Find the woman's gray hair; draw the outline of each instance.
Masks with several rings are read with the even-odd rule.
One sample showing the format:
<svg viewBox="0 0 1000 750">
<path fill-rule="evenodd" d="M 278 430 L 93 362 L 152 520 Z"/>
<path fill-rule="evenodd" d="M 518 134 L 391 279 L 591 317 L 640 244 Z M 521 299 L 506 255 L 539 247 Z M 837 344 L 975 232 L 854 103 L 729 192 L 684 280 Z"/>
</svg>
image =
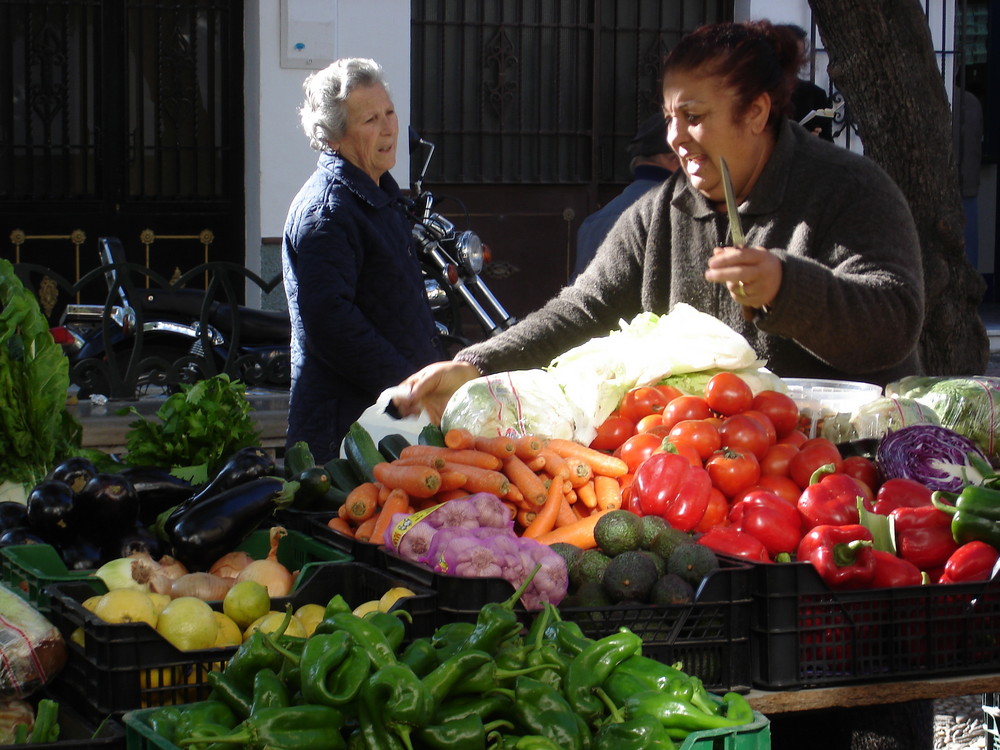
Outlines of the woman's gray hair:
<svg viewBox="0 0 1000 750">
<path fill-rule="evenodd" d="M 299 112 L 303 128 L 313 149 L 320 151 L 331 151 L 328 141 L 343 138 L 347 124 L 347 113 L 346 100 L 355 87 L 379 85 L 389 91 L 382 67 L 373 60 L 365 58 L 344 58 L 334 62 L 324 69 L 311 74 L 304 82 L 305 101 Z"/>
</svg>

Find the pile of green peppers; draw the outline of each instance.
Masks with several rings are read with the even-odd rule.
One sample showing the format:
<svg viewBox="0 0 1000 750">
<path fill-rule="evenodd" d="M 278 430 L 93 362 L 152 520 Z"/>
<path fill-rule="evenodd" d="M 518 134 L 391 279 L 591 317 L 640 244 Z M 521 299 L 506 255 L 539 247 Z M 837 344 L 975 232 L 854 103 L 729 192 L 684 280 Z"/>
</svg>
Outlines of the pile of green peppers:
<svg viewBox="0 0 1000 750">
<path fill-rule="evenodd" d="M 585 637 L 577 624 L 561 620 L 557 608 L 547 605 L 525 633 L 513 608 L 520 591 L 509 600 L 485 605 L 474 623 L 449 623 L 403 647 L 406 624 L 392 612 L 355 617 L 341 596 L 332 598 L 316 631 L 306 639 L 287 637 L 281 628 L 269 634 L 254 632 L 221 671 L 210 673 L 212 692 L 207 700 L 186 706 L 157 708 L 147 719 L 154 731 L 183 748 L 215 750 L 239 744 L 252 750 L 276 747 L 307 750 L 593 750 L 670 749 L 692 732 L 752 723 L 753 712 L 743 695 L 728 693 L 720 700 L 706 691 L 700 679 L 641 655 L 641 638 L 626 630 L 596 640 Z"/>
</svg>

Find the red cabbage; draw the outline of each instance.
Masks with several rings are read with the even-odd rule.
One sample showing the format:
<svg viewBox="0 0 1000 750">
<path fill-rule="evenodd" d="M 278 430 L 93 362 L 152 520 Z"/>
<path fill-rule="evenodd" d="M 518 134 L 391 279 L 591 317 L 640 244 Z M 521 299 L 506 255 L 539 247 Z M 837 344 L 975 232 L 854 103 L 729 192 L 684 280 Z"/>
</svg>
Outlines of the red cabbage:
<svg viewBox="0 0 1000 750">
<path fill-rule="evenodd" d="M 982 484 L 983 476 L 970 461 L 969 455 L 974 454 L 987 466 L 988 460 L 972 440 L 948 428 L 925 424 L 905 426 L 882 437 L 877 449 L 876 460 L 884 479 L 906 478 L 920 482 L 930 489 L 951 492 L 960 492 L 967 484 Z"/>
</svg>

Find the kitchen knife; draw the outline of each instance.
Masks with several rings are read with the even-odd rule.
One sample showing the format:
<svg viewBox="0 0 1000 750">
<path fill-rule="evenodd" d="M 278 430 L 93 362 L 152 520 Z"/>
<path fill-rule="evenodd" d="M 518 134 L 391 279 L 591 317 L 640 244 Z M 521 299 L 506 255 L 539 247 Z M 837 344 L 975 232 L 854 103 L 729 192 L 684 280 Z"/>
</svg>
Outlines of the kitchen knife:
<svg viewBox="0 0 1000 750">
<path fill-rule="evenodd" d="M 745 245 L 745 237 L 737 208 L 734 189 L 732 183 L 730 173 L 724 157 L 720 157 L 720 165 L 723 183 L 726 206 L 733 246 L 739 247 Z M 754 316 L 754 308 L 742 304 L 742 313 L 745 320 L 750 321 Z"/>
</svg>

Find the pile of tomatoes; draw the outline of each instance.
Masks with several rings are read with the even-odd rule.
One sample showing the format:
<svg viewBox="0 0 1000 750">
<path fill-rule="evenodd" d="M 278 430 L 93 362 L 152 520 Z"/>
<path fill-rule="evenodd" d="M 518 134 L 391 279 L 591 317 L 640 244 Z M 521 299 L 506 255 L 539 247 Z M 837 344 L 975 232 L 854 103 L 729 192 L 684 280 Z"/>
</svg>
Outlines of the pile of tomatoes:
<svg viewBox="0 0 1000 750">
<path fill-rule="evenodd" d="M 656 453 L 669 452 L 683 456 L 691 466 L 707 473 L 712 485 L 702 514 L 699 503 L 693 518 L 689 506 L 679 524 L 685 531 L 704 532 L 716 527 L 729 525 L 739 503 L 751 493 L 765 491 L 783 499 L 794 508 L 817 469 L 832 463 L 835 472 L 849 475 L 856 479 L 864 495 L 870 496 L 878 482 L 878 472 L 872 460 L 858 456 L 844 459 L 834 442 L 821 437 L 810 438 L 801 431 L 797 403 L 785 393 L 765 390 L 754 395 L 748 384 L 735 373 L 721 372 L 710 378 L 702 395 L 684 394 L 670 386 L 645 386 L 633 388 L 623 397 L 618 409 L 601 424 L 591 447 L 611 452 L 624 460 L 630 472 L 622 481 L 626 507 L 638 513 L 644 512 L 629 484 L 642 464 Z M 680 516 L 665 516 L 676 526 Z"/>
</svg>

